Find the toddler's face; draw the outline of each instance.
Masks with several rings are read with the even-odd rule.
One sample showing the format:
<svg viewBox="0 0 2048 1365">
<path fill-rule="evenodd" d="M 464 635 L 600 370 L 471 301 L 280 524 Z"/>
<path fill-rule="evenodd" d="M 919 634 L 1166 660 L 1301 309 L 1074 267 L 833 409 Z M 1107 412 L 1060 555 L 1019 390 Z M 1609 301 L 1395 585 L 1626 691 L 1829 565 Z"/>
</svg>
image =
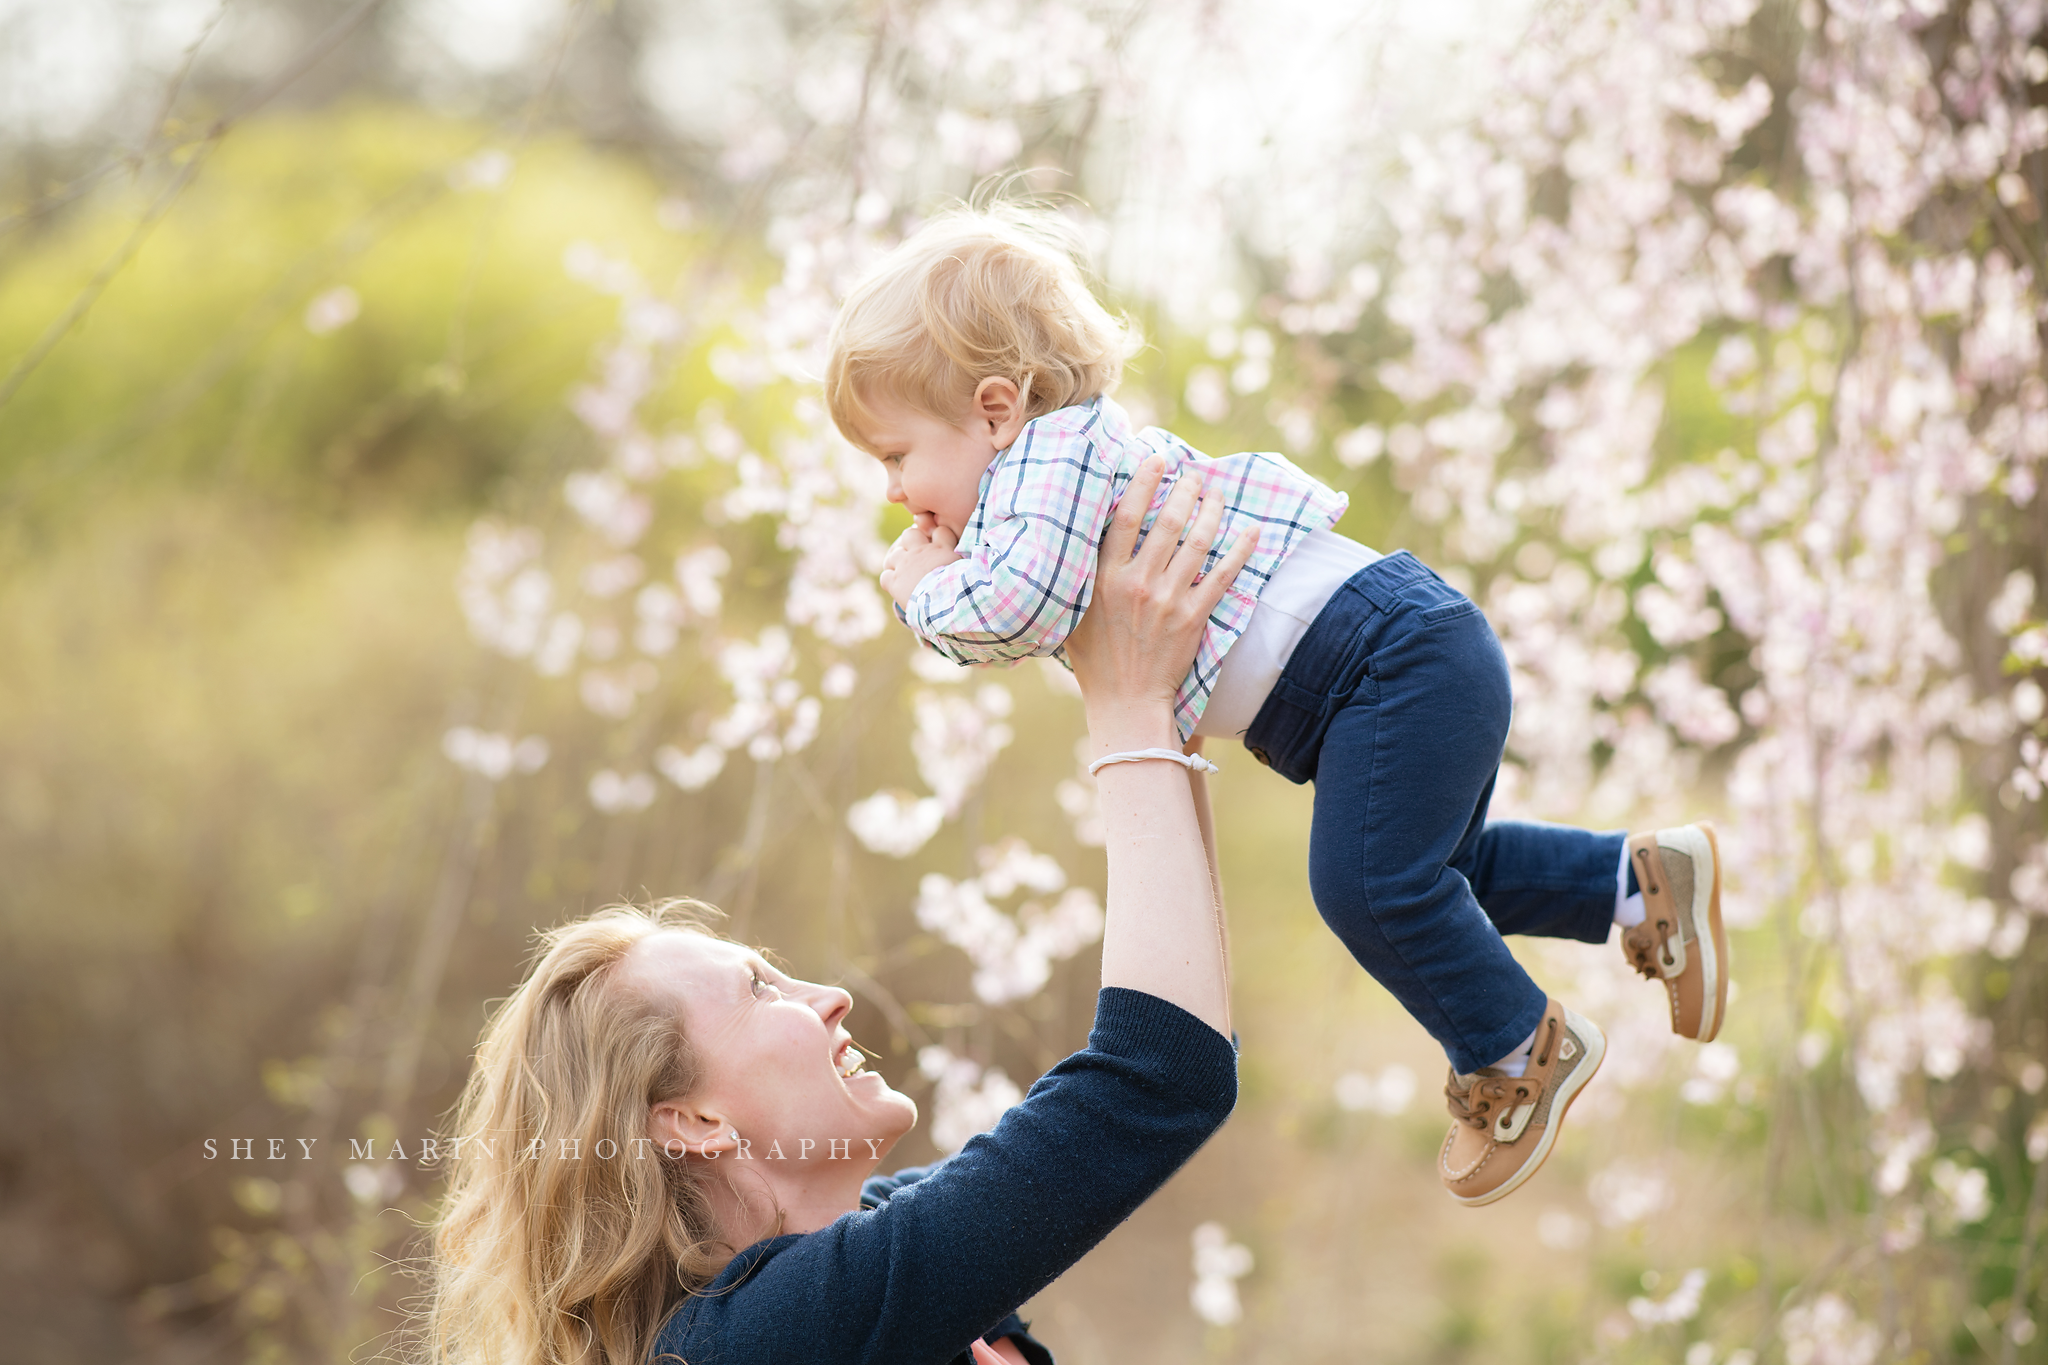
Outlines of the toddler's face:
<svg viewBox="0 0 2048 1365">
<path fill-rule="evenodd" d="M 1002 433 L 998 426 L 975 416 L 956 426 L 891 399 L 873 403 L 865 437 L 888 473 L 888 500 L 904 505 L 927 530 L 941 525 L 957 539 L 977 504 L 982 475 L 1003 447 L 994 443 Z"/>
</svg>

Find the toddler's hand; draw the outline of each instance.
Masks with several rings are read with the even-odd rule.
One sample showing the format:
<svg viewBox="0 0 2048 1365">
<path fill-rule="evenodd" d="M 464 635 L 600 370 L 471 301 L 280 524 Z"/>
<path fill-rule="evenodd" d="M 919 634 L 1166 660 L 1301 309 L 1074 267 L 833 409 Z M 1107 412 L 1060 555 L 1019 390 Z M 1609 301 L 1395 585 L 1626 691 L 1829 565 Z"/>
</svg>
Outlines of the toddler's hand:
<svg viewBox="0 0 2048 1365">
<path fill-rule="evenodd" d="M 957 539 L 949 530 L 936 524 L 928 515 L 920 514 L 889 548 L 879 579 L 882 588 L 899 606 L 907 609 L 912 592 L 925 575 L 960 558 L 956 551 Z"/>
</svg>

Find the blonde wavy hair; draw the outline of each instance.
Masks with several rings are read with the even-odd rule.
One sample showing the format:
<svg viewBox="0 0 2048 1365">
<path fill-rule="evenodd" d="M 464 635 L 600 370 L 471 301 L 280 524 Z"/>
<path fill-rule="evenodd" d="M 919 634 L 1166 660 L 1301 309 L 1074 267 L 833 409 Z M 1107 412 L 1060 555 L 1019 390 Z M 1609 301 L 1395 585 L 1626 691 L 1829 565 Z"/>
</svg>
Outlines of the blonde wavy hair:
<svg viewBox="0 0 2048 1365">
<path fill-rule="evenodd" d="M 825 382 L 827 408 L 842 434 L 859 449 L 872 450 L 864 431 L 878 401 L 895 400 L 948 423 L 960 423 L 981 380 L 1001 376 L 1016 382 L 1029 419 L 1112 392 L 1138 342 L 1129 320 L 1113 317 L 1092 294 L 1082 274 L 1072 230 L 1048 210 L 1009 203 L 986 208 L 961 207 L 938 215 L 885 257 L 847 296 L 831 332 Z"/>
<path fill-rule="evenodd" d="M 616 968 L 636 943 L 661 930 L 682 930 L 715 936 L 716 909 L 695 901 L 673 900 L 646 907 L 616 906 L 545 933 L 531 971 L 488 1020 L 450 1134 L 461 1136 L 443 1202 L 433 1223 L 428 1295 L 419 1327 L 419 1357 L 436 1365 L 641 1365 L 668 1310 L 710 1281 L 738 1250 L 721 1239 L 697 1168 L 642 1145 L 653 1104 L 691 1093 L 702 1073 L 674 1004 L 621 984 Z M 604 1142 L 612 1143 L 611 1159 L 598 1159 Z M 568 1143 L 579 1158 L 563 1159 Z"/>
</svg>

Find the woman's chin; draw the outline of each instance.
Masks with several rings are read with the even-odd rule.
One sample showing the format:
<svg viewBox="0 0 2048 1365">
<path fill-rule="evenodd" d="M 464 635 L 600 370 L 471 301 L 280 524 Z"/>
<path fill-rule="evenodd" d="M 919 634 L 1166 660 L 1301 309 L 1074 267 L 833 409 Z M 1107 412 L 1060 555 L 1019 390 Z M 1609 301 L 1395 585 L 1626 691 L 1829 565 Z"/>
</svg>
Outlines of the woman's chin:
<svg viewBox="0 0 2048 1365">
<path fill-rule="evenodd" d="M 884 1095 L 876 1097 L 885 1100 L 892 1113 L 892 1122 L 884 1136 L 893 1141 L 902 1137 L 915 1127 L 920 1117 L 916 1102 L 910 1097 L 885 1086 L 883 1086 Z"/>
</svg>

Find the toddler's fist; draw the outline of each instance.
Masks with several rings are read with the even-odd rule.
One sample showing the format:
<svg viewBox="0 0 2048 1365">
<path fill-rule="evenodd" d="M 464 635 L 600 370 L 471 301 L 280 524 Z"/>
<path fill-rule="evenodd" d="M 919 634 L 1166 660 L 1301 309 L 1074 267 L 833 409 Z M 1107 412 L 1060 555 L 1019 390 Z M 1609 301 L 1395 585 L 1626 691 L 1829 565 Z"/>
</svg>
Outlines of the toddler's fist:
<svg viewBox="0 0 2048 1365">
<path fill-rule="evenodd" d="M 882 588 L 899 606 L 907 608 L 911 594 L 919 582 L 929 573 L 960 558 L 956 551 L 957 537 L 945 527 L 937 525 L 929 514 L 920 513 L 892 545 L 887 553 L 879 578 Z"/>
</svg>

